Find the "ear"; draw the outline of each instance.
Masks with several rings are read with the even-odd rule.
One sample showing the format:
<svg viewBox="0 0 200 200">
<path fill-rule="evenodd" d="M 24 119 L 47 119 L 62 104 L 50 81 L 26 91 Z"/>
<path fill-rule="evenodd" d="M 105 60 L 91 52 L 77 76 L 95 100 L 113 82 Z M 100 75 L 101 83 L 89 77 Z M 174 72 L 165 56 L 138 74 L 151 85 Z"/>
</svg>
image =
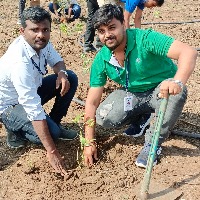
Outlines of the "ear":
<svg viewBox="0 0 200 200">
<path fill-rule="evenodd" d="M 20 32 L 23 36 L 24 34 L 25 29 L 22 27 L 20 27 Z"/>
<path fill-rule="evenodd" d="M 122 24 L 124 28 L 124 30 L 126 30 L 125 21 L 124 19 Z"/>
</svg>

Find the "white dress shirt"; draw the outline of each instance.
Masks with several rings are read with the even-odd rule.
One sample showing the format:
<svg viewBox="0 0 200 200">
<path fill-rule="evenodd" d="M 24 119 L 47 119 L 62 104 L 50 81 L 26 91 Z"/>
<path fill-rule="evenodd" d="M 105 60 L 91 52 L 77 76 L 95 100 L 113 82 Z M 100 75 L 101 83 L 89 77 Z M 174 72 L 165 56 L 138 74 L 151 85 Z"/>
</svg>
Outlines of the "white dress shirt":
<svg viewBox="0 0 200 200">
<path fill-rule="evenodd" d="M 41 120 L 46 119 L 44 110 L 42 106 L 40 97 L 37 93 L 37 89 L 42 83 L 43 74 L 45 74 L 45 61 L 51 68 L 60 61 L 64 61 L 61 57 L 53 47 L 50 41 L 45 48 L 41 50 L 39 56 L 36 52 L 29 44 L 25 41 L 23 36 L 20 36 L 13 41 L 4 55 L 0 59 L 0 115 L 8 107 L 12 105 L 21 104 L 24 108 L 30 121 L 37 120 Z M 31 57 L 37 66 L 39 66 L 40 70 L 37 69 L 31 60 Z"/>
</svg>

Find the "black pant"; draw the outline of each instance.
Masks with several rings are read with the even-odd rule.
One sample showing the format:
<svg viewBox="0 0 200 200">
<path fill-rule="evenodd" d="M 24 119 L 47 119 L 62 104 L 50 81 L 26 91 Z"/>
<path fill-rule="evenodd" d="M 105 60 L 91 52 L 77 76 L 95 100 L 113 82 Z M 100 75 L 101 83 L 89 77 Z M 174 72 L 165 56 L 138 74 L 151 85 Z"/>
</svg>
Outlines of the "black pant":
<svg viewBox="0 0 200 200">
<path fill-rule="evenodd" d="M 97 0 L 87 0 L 88 16 L 86 27 L 86 31 L 84 35 L 84 46 L 89 46 L 93 43 L 95 35 L 95 30 L 92 24 L 92 19 L 95 12 L 99 9 L 99 4 L 98 6 Z"/>
<path fill-rule="evenodd" d="M 19 0 L 19 16 L 20 20 L 21 18 L 22 13 L 25 8 L 26 0 Z"/>
</svg>

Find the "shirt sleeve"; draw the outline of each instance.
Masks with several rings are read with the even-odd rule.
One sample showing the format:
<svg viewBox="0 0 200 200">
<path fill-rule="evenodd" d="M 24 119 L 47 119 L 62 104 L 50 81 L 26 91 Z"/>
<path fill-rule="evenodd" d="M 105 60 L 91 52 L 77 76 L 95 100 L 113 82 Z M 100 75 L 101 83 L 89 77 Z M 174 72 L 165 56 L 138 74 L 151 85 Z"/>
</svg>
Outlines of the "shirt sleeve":
<svg viewBox="0 0 200 200">
<path fill-rule="evenodd" d="M 129 13 L 133 13 L 136 7 L 140 4 L 140 0 L 126 0 L 125 6 L 125 10 L 129 12 Z"/>
<path fill-rule="evenodd" d="M 105 66 L 105 61 L 101 58 L 100 53 L 100 51 L 96 56 L 92 64 L 90 74 L 90 87 L 101 87 L 105 85 L 106 84 L 107 76 L 104 69 L 105 68 L 104 64 Z"/>
<path fill-rule="evenodd" d="M 167 56 L 167 54 L 171 45 L 174 41 L 175 39 L 170 36 L 154 31 L 152 29 L 148 29 L 143 36 L 144 48 L 148 51 L 154 54 L 161 56 Z"/>
<path fill-rule="evenodd" d="M 34 76 L 34 72 L 33 68 L 31 68 L 29 63 L 27 62 L 17 62 L 15 66 L 11 72 L 11 80 L 16 91 L 18 95 L 18 100 L 20 105 L 21 104 L 25 110 L 27 114 L 27 116 L 30 121 L 37 120 L 41 120 L 46 119 L 46 117 L 45 113 L 41 104 L 41 100 L 38 94 L 37 93 L 37 87 L 35 83 Z"/>
</svg>

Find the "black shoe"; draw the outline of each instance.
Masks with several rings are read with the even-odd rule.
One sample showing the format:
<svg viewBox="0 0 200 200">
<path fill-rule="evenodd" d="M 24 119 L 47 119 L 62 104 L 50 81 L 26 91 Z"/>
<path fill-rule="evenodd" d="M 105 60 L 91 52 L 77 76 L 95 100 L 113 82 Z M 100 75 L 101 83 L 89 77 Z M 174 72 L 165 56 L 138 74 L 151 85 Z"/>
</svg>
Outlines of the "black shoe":
<svg viewBox="0 0 200 200">
<path fill-rule="evenodd" d="M 148 127 L 153 116 L 154 115 L 149 114 L 145 114 L 139 121 L 132 123 L 129 127 L 129 128 L 124 131 L 124 135 L 132 136 L 133 137 L 137 137 L 141 136 L 144 132 L 146 127 Z"/>
<path fill-rule="evenodd" d="M 88 45 L 90 46 L 84 46 L 84 52 L 87 53 L 92 52 L 96 52 L 97 51 L 95 47 L 92 45 Z"/>
<path fill-rule="evenodd" d="M 12 149 L 16 148 L 15 149 L 24 147 L 26 144 L 26 142 L 22 137 L 18 136 L 11 131 L 10 130 L 6 130 L 7 134 L 7 140 L 6 140 L 8 147 L 12 148 Z"/>
</svg>

